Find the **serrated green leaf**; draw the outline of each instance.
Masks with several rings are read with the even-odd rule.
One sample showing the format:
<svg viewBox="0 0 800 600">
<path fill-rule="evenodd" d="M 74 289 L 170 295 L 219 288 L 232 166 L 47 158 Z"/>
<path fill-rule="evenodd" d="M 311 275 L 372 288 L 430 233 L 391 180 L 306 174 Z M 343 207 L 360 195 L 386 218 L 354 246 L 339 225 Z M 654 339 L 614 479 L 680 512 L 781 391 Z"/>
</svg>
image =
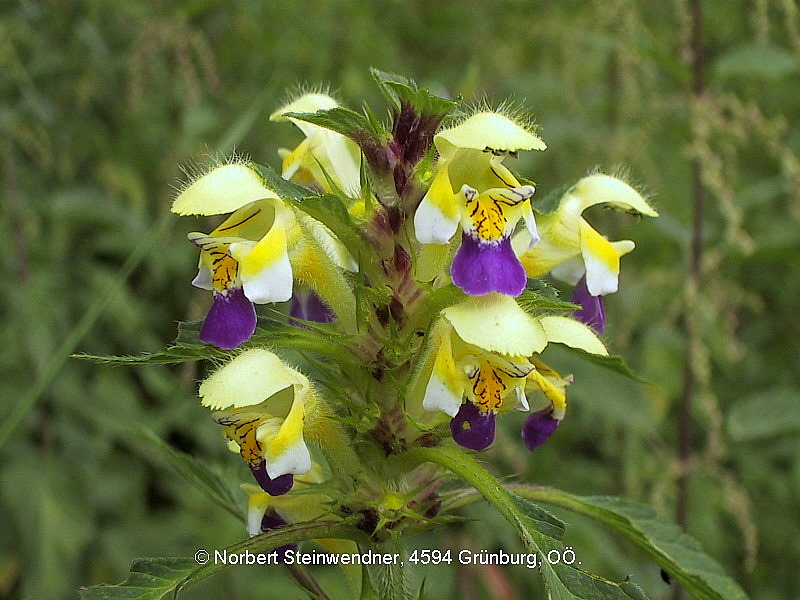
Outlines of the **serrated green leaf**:
<svg viewBox="0 0 800 600">
<path fill-rule="evenodd" d="M 775 437 L 800 432 L 800 402 L 798 402 L 798 392 L 793 388 L 786 387 L 767 390 L 762 393 L 750 396 L 738 402 L 731 410 L 728 416 L 727 423 L 728 430 L 732 438 L 738 441 L 750 441 Z"/>
<path fill-rule="evenodd" d="M 119 356 L 109 355 L 73 354 L 72 358 L 87 360 L 98 364 L 115 365 L 161 365 L 176 364 L 223 357 L 228 353 L 210 345 L 189 345 L 179 344 L 167 348 L 161 352 L 149 353 L 143 353 L 139 355 L 123 355 Z"/>
<path fill-rule="evenodd" d="M 630 379 L 642 383 L 649 384 L 651 382 L 637 374 L 630 368 L 621 356 L 615 355 L 603 356 L 589 353 L 579 349 L 570 347 L 562 344 L 559 344 L 563 349 L 578 356 L 583 360 L 590 362 Z"/>
<path fill-rule="evenodd" d="M 347 336 L 328 331 L 329 327 L 325 324 L 309 323 L 315 329 L 307 329 L 295 326 L 267 317 L 259 316 L 257 327 L 250 340 L 238 348 L 243 349 L 253 346 L 269 346 L 273 348 L 314 352 L 319 355 L 342 360 L 341 347 L 348 340 Z M 230 352 L 217 349 L 198 340 L 198 334 L 203 321 L 187 321 L 179 323 L 178 348 L 211 348 L 217 353 L 210 357 L 231 357 Z"/>
<path fill-rule="evenodd" d="M 205 465 L 191 456 L 171 447 L 150 430 L 142 428 L 139 433 L 141 439 L 155 449 L 168 461 L 170 465 L 188 481 L 203 492 L 206 496 L 240 520 L 244 521 L 244 515 L 238 508 L 234 496 L 231 491 L 221 478 L 214 473 Z"/>
<path fill-rule="evenodd" d="M 258 317 L 258 325 L 252 337 L 239 348 L 268 345 L 275 348 L 315 352 L 320 355 L 341 360 L 341 352 L 342 344 L 346 343 L 347 336 L 326 330 L 326 324 L 310 323 L 311 329 L 301 328 L 266 317 Z M 231 356 L 230 351 L 220 349 L 213 345 L 199 341 L 198 336 L 203 321 L 187 321 L 179 323 L 177 343 L 160 352 L 118 356 L 104 355 L 76 354 L 72 357 L 101 364 L 114 365 L 154 365 L 177 364 L 201 360 L 227 358 Z"/>
<path fill-rule="evenodd" d="M 392 104 L 395 110 L 400 110 L 401 102 L 397 92 L 397 88 L 402 86 L 411 89 L 416 88 L 416 84 L 411 79 L 404 76 L 387 72 L 371 67 L 370 72 L 378 87 L 387 100 Z"/>
<path fill-rule="evenodd" d="M 577 310 L 581 307 L 572 303 L 561 300 L 555 297 L 549 297 L 533 290 L 527 289 L 516 299 L 519 306 L 525 311 L 534 315 L 539 314 L 544 311 L 550 311 L 569 312 Z"/>
<path fill-rule="evenodd" d="M 564 532 L 565 524 L 540 507 L 511 492 L 470 456 L 457 448 L 439 446 L 435 448 L 415 448 L 406 453 L 405 459 L 415 462 L 434 462 L 447 468 L 475 487 L 478 492 L 497 509 L 500 514 L 515 527 L 528 551 L 538 555 L 544 580 L 551 600 L 630 600 L 630 596 L 616 583 L 561 562 L 565 549 L 560 540 Z M 554 553 L 551 561 L 546 560 L 551 552 L 558 553 L 558 558 Z"/>
<path fill-rule="evenodd" d="M 558 540 L 564 534 L 565 524 L 540 507 L 510 492 L 492 475 L 470 455 L 454 447 L 439 446 L 434 448 L 414 448 L 405 453 L 401 459 L 412 462 L 432 462 L 442 465 L 475 487 L 517 530 L 523 542 L 530 548 L 535 548 L 532 532 L 536 532 Z"/>
<path fill-rule="evenodd" d="M 215 560 L 215 549 L 209 549 L 208 554 L 208 561 L 201 565 L 193 558 L 148 558 L 135 560 L 132 564 L 129 576 L 120 584 L 112 585 L 103 584 L 86 588 L 82 588 L 79 592 L 81 600 L 163 600 L 177 598 L 181 591 L 225 567 L 225 563 Z M 267 553 L 278 547 L 310 539 L 330 538 L 347 539 L 364 542 L 363 534 L 345 522 L 311 522 L 291 525 L 262 534 L 217 551 L 226 555 L 249 552 L 254 554 Z"/>
<path fill-rule="evenodd" d="M 511 493 L 509 493 L 510 498 L 523 521 L 528 523 L 537 531 L 546 536 L 555 540 L 560 540 L 563 536 L 565 529 L 565 524 L 550 513 L 541 507 L 531 501 Z"/>
<path fill-rule="evenodd" d="M 198 564 L 194 559 L 186 558 L 147 558 L 133 560 L 128 578 L 120 584 L 114 585 L 101 585 L 80 589 L 80 599 L 85 600 L 163 600 L 176 597 L 178 587 L 194 570 L 198 569 Z"/>
<path fill-rule="evenodd" d="M 748 597 L 738 584 L 728 577 L 718 563 L 704 552 L 697 541 L 686 533 L 677 525 L 657 514 L 651 507 L 615 497 L 601 496 L 576 496 L 556 489 L 516 485 L 512 488 L 517 494 L 533 500 L 560 506 L 598 520 L 623 536 L 646 553 L 698 600 L 748 600 Z"/>
<path fill-rule="evenodd" d="M 303 201 L 304 199 L 316 196 L 317 194 L 305 187 L 284 179 L 276 170 L 267 165 L 262 165 L 255 163 L 248 164 L 258 172 L 264 181 L 265 186 L 277 193 L 281 198 L 296 202 Z"/>
<path fill-rule="evenodd" d="M 541 571 L 547 586 L 550 600 L 630 600 L 628 582 L 617 583 L 574 566 L 565 564 L 561 560 L 565 550 L 563 545 L 550 539 L 535 534 L 541 559 Z M 641 595 L 637 600 L 648 600 L 640 588 L 637 588 Z M 552 552 L 553 563 L 546 559 Z"/>
<path fill-rule="evenodd" d="M 288 113 L 284 116 L 308 122 L 344 135 L 354 141 L 369 157 L 369 151 L 385 144 L 388 139 L 388 133 L 380 123 L 352 110 L 345 107 L 337 107 L 327 110 L 323 110 L 313 113 Z"/>
<path fill-rule="evenodd" d="M 379 88 L 384 95 L 392 104 L 396 111 L 400 111 L 402 104 L 408 104 L 419 114 L 427 117 L 435 115 L 442 118 L 449 113 L 458 105 L 454 102 L 434 95 L 424 88 L 420 89 L 413 80 L 399 75 L 378 70 L 373 68 L 370 71 Z"/>
</svg>

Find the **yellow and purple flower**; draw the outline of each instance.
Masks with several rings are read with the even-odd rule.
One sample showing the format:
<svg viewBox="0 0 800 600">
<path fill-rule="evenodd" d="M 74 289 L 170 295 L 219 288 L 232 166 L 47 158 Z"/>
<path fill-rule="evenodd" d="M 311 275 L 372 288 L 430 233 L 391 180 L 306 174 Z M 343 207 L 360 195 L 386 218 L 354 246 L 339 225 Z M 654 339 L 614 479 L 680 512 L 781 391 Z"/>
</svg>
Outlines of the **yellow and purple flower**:
<svg viewBox="0 0 800 600">
<path fill-rule="evenodd" d="M 295 226 L 293 214 L 279 200 L 265 199 L 248 204 L 236 211 L 210 234 L 190 233 L 188 239 L 200 249 L 199 272 L 192 285 L 212 291 L 214 301 L 200 331 L 199 339 L 225 349 L 234 348 L 251 337 L 256 327 L 256 314 L 253 303 L 285 302 L 292 297 L 293 275 L 288 253 L 287 230 Z"/>
<path fill-rule="evenodd" d="M 334 192 L 336 187 L 352 198 L 360 195 L 360 149 L 354 142 L 342 134 L 296 118 L 286 115 L 290 113 L 312 113 L 335 108 L 339 105 L 334 99 L 324 93 L 309 93 L 301 96 L 278 109 L 269 118 L 274 121 L 290 121 L 300 129 L 306 138 L 293 150 L 280 149 L 279 154 L 282 159 L 282 176 L 286 179 L 313 189 L 328 192 Z"/>
<path fill-rule="evenodd" d="M 213 304 L 200 330 L 199 339 L 225 349 L 234 348 L 251 338 L 257 322 L 254 304 L 288 301 L 293 297 L 293 284 L 297 280 L 304 284 L 303 291 L 313 294 L 347 325 L 352 321 L 353 303 L 349 285 L 342 274 L 342 268 L 352 268 L 352 260 L 341 245 L 323 225 L 296 211 L 265 185 L 259 173 L 247 163 L 231 163 L 214 168 L 183 190 L 175 200 L 172 211 L 182 215 L 213 215 L 231 213 L 221 225 L 208 234 L 193 232 L 187 238 L 200 249 L 198 274 L 192 282 L 194 286 L 213 291 Z"/>
<path fill-rule="evenodd" d="M 461 244 L 452 263 L 450 271 L 453 282 L 470 295 L 479 296 L 495 292 L 517 297 L 524 289 L 526 284 L 526 274 L 511 245 L 511 236 L 520 220 L 524 221 L 531 246 L 539 240 L 530 200 L 535 190 L 534 186 L 521 184 L 502 162 L 507 155 L 523 150 L 545 150 L 545 143 L 534 133 L 503 114 L 492 112 L 478 112 L 454 127 L 442 131 L 433 138 L 439 155 L 436 173 L 429 189 L 415 212 L 414 219 L 416 238 L 424 244 L 447 244 L 460 227 L 462 232 Z"/>
<path fill-rule="evenodd" d="M 542 390 L 549 399 L 552 395 L 554 383 L 549 373 L 538 372 L 543 366 L 537 355 L 551 342 L 563 343 L 599 355 L 607 354 L 605 347 L 589 328 L 574 319 L 556 316 L 535 317 L 522 310 L 511 296 L 496 293 L 475 297 L 444 310 L 441 318 L 431 333 L 433 345 L 436 349 L 431 372 L 422 403 L 423 409 L 443 412 L 452 417 L 450 426 L 453 439 L 465 448 L 481 450 L 489 446 L 494 438 L 496 415 L 513 410 L 529 411 L 526 387 Z M 563 417 L 563 401 L 555 413 L 558 421 Z M 532 432 L 537 426 L 530 424 L 527 429 Z"/>
<path fill-rule="evenodd" d="M 605 204 L 635 213 L 654 217 L 659 215 L 637 191 L 620 179 L 602 174 L 594 174 L 580 180 L 563 195 L 556 212 L 536 217 L 541 239 L 534 247 L 527 232 L 521 231 L 515 236 L 513 244 L 529 277 L 538 277 L 548 273 L 577 287 L 574 299 L 584 307 L 576 316 L 603 332 L 605 320 L 601 296 L 617 291 L 621 256 L 634 250 L 635 242 L 628 240 L 610 242 L 593 228 L 582 216 L 583 211 L 594 205 Z"/>
<path fill-rule="evenodd" d="M 254 348 L 242 353 L 216 371 L 200 385 L 199 393 L 203 405 L 215 411 L 213 415 L 215 421 L 222 426 L 226 437 L 233 442 L 261 487 L 272 496 L 282 495 L 291 489 L 294 476 L 308 472 L 312 466 L 311 456 L 304 438 L 325 416 L 308 379 L 302 374 L 287 365 L 277 356 L 266 349 Z"/>
</svg>

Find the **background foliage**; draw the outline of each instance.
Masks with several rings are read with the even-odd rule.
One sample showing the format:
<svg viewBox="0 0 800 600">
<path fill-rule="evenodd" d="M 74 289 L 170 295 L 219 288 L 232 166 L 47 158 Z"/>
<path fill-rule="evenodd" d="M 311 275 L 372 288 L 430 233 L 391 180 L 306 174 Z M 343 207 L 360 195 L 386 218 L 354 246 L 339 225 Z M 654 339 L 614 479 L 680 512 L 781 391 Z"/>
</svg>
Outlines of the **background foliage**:
<svg viewBox="0 0 800 600">
<path fill-rule="evenodd" d="M 409 75 L 436 93 L 494 102 L 513 96 L 534 112 L 550 149 L 520 159 L 519 170 L 533 175 L 542 195 L 598 167 L 623 168 L 652 195 L 662 217 L 639 223 L 605 212 L 590 217 L 613 239 L 631 236 L 639 248 L 624 260 L 620 293 L 610 297 L 608 343 L 653 384 L 644 387 L 553 353 L 547 361 L 575 375 L 568 418 L 551 441 L 531 456 L 510 440 L 520 423 L 510 423 L 486 458 L 525 481 L 550 484 L 581 494 L 610 493 L 653 504 L 663 515 L 675 514 L 677 410 L 688 343 L 695 379 L 689 529 L 754 598 L 770 600 L 795 594 L 800 538 L 789 534 L 800 521 L 800 414 L 797 352 L 800 236 L 800 110 L 800 14 L 793 0 L 707 1 L 704 10 L 707 91 L 699 100 L 691 98 L 688 3 L 623 0 L 546 2 L 319 1 L 299 3 L 199 0 L 125 2 L 5 2 L 0 10 L 0 234 L 3 238 L 0 345 L 0 598 L 67 598 L 81 585 L 122 580 L 136 556 L 190 556 L 196 549 L 221 547 L 244 538 L 243 526 L 176 475 L 140 432 L 142 427 L 217 468 L 232 485 L 247 478 L 240 461 L 229 455 L 196 395 L 197 367 L 110 368 L 66 359 L 69 353 L 126 354 L 157 350 L 175 337 L 175 321 L 202 317 L 208 298 L 189 286 L 197 256 L 184 234 L 210 225 L 165 217 L 181 169 L 234 150 L 277 165 L 276 147 L 296 145 L 298 133 L 266 119 L 297 83 L 328 83 L 345 103 L 380 105 L 367 69 L 372 66 Z M 614 580 L 630 574 L 657 600 L 671 593 L 647 558 L 575 515 L 564 515 L 578 559 Z M 542 594 L 537 575 L 525 569 L 431 567 L 426 573 L 430 595 L 511 598 L 517 589 Z M 479 504 L 465 512 L 480 521 L 451 526 L 446 537 L 413 540 L 417 548 L 519 548 L 514 532 Z M 701 286 L 687 290 L 693 159 L 699 163 L 707 196 Z M 245 567 L 225 570 L 185 596 L 263 598 L 266 573 Z M 290 586 L 286 578 L 269 576 L 270 589 Z"/>
</svg>

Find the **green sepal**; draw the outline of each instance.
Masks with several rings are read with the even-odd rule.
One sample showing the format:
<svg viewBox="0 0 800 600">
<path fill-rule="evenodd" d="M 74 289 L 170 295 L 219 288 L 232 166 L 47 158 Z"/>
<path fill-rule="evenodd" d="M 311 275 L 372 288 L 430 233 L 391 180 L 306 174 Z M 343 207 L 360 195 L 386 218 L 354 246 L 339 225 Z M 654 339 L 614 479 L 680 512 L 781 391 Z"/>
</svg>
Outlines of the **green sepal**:
<svg viewBox="0 0 800 600">
<path fill-rule="evenodd" d="M 452 284 L 437 289 L 427 295 L 422 306 L 412 317 L 409 321 L 409 328 L 412 334 L 423 329 L 428 327 L 441 312 L 441 311 L 466 299 L 467 295 L 459 288 Z"/>
<path fill-rule="evenodd" d="M 380 271 L 374 259 L 374 250 L 362 236 L 358 227 L 349 213 L 342 199 L 332 194 L 327 194 L 320 196 L 309 196 L 294 204 L 295 207 L 324 224 L 346 248 L 350 254 L 356 261 L 362 271 L 374 281 L 380 281 L 381 276 Z"/>
<path fill-rule="evenodd" d="M 554 188 L 540 200 L 538 194 L 532 203 L 532 207 L 535 213 L 541 215 L 547 215 L 555 213 L 560 207 L 562 199 L 575 184 L 569 184 Z M 527 184 L 528 180 L 522 180 L 525 178 L 520 178 L 520 183 Z"/>
</svg>

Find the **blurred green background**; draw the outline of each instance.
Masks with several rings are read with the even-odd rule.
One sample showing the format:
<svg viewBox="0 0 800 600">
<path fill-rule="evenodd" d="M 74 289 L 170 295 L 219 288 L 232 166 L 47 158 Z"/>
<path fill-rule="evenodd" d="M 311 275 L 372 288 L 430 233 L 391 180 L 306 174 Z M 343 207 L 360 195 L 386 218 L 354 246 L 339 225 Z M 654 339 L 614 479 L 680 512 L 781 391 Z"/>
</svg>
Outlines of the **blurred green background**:
<svg viewBox="0 0 800 600">
<path fill-rule="evenodd" d="M 516 438 L 520 423 L 510 419 L 490 453 L 496 472 L 585 494 L 614 494 L 650 504 L 672 517 L 676 502 L 678 405 L 689 341 L 695 384 L 689 529 L 755 599 L 776 600 L 797 596 L 800 555 L 800 449 L 799 354 L 800 240 L 800 12 L 794 0 L 708 1 L 704 5 L 706 95 L 696 102 L 691 96 L 690 17 L 687 1 L 577 0 L 553 2 L 415 1 L 331 2 L 31 0 L 2 3 L 0 10 L 0 235 L 3 241 L 0 299 L 0 598 L 70 599 L 78 586 L 121 581 L 135 556 L 183 556 L 243 539 L 244 527 L 184 482 L 137 433 L 142 426 L 213 466 L 234 485 L 247 475 L 194 395 L 203 366 L 122 368 L 101 367 L 67 358 L 70 352 L 129 354 L 157 350 L 175 338 L 177 320 L 201 318 L 210 299 L 191 287 L 197 252 L 184 238 L 189 230 L 206 230 L 211 222 L 165 217 L 182 170 L 235 150 L 277 166 L 276 148 L 298 143 L 298 131 L 266 119 L 296 86 L 325 84 L 354 109 L 364 101 L 384 109 L 367 67 L 399 72 L 442 95 L 497 103 L 510 96 L 533 112 L 549 149 L 509 165 L 537 182 L 541 195 L 598 167 L 624 173 L 648 192 L 663 216 L 645 221 L 602 211 L 587 215 L 611 239 L 634 238 L 638 249 L 623 260 L 621 291 L 608 298 L 608 344 L 653 384 L 645 387 L 555 353 L 545 358 L 574 375 L 568 418 L 549 444 L 529 455 Z M 567 541 L 585 567 L 617 580 L 631 574 L 655 600 L 668 598 L 671 590 L 644 556 L 589 522 L 563 513 L 570 524 Z M 529 570 L 438 567 L 425 572 L 429 597 L 544 598 L 538 574 Z M 273 568 L 240 567 L 227 570 L 186 594 L 187 598 L 263 598 L 291 587 L 287 576 Z M 519 548 L 510 528 L 483 506 L 466 511 L 478 521 L 452 527 L 444 536 L 410 540 L 419 548 Z M 686 288 L 692 223 L 692 161 L 699 163 L 706 192 L 701 285 L 694 296 Z"/>
</svg>

